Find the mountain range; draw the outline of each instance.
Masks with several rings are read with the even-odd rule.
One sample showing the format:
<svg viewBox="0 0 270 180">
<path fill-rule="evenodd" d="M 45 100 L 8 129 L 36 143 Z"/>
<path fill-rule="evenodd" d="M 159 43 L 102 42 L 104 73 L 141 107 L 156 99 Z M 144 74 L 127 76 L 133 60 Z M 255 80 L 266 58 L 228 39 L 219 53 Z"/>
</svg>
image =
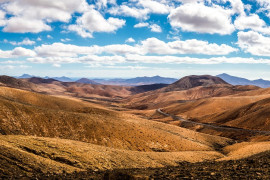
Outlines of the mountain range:
<svg viewBox="0 0 270 180">
<path fill-rule="evenodd" d="M 228 75 L 230 74 L 222 73 L 224 74 L 220 74 L 216 76 L 219 77 L 223 79 L 225 81 L 233 85 L 253 85 L 258 86 L 263 88 L 267 88 L 270 87 L 270 81 L 261 79 L 253 80 L 249 80 L 244 78 Z"/>
</svg>

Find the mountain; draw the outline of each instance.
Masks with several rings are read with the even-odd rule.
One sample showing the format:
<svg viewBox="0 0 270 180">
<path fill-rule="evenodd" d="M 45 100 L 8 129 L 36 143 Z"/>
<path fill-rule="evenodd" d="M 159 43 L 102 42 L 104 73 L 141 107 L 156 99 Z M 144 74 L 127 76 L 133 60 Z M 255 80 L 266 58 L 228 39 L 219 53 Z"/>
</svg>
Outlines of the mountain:
<svg viewBox="0 0 270 180">
<path fill-rule="evenodd" d="M 225 81 L 233 85 L 253 85 L 258 86 L 264 88 L 270 87 L 270 81 L 265 80 L 261 79 L 255 80 L 249 80 L 244 78 L 228 75 L 230 74 L 222 73 L 224 74 L 220 74 L 216 76 L 219 77 Z"/>
<path fill-rule="evenodd" d="M 74 80 L 68 77 L 63 76 L 61 77 L 52 77 L 52 79 L 53 79 L 64 82 L 73 82 Z"/>
<path fill-rule="evenodd" d="M 98 83 L 92 80 L 86 78 L 82 78 L 76 81 L 77 83 L 90 84 L 101 84 L 99 83 Z"/>
<path fill-rule="evenodd" d="M 203 98 L 216 97 L 226 96 L 255 90 L 260 88 L 256 86 L 234 86 L 227 83 L 220 78 L 213 76 L 205 75 L 201 76 L 197 76 L 193 75 L 194 76 L 187 76 L 182 78 L 176 82 L 165 87 L 154 91 L 137 94 L 128 97 L 125 101 L 127 107 L 133 109 L 145 110 L 146 109 L 155 109 L 168 106 L 177 103 L 182 102 L 191 101 Z"/>
<path fill-rule="evenodd" d="M 24 74 L 16 78 L 23 79 L 30 78 L 34 76 L 28 74 Z"/>
<path fill-rule="evenodd" d="M 143 76 L 145 77 L 139 77 L 128 79 L 118 79 L 120 78 L 107 80 L 99 79 L 94 79 L 94 81 L 95 81 L 102 84 L 113 85 L 117 85 L 134 86 L 144 85 L 157 84 L 170 84 L 176 81 L 177 81 L 177 79 L 164 77 L 157 76 L 149 77 Z"/>
<path fill-rule="evenodd" d="M 166 91 L 174 91 L 185 90 L 200 86 L 204 86 L 205 87 L 213 85 L 229 85 L 229 84 L 220 78 L 218 77 L 207 75 L 199 75 L 201 76 L 195 75 L 190 75 L 192 76 L 188 76 L 184 77 L 170 85 L 163 90 Z"/>
</svg>

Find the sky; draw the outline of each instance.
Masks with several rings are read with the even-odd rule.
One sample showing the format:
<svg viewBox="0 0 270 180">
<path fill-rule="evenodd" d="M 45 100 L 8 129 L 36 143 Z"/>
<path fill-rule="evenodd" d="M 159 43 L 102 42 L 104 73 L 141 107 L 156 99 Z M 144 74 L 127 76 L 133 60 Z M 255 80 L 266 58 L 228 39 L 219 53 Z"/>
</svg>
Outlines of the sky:
<svg viewBox="0 0 270 180">
<path fill-rule="evenodd" d="M 126 1 L 112 0 L 0 0 L 0 75 L 18 76 L 25 73 L 37 76 L 48 76 L 52 77 L 61 76 L 99 78 L 126 78 L 142 76 L 153 76 L 157 75 L 177 78 L 194 74 L 198 75 L 203 74 L 215 75 L 225 73 L 250 79 L 256 79 L 261 78 L 270 80 L 270 0 L 132 0 Z"/>
</svg>

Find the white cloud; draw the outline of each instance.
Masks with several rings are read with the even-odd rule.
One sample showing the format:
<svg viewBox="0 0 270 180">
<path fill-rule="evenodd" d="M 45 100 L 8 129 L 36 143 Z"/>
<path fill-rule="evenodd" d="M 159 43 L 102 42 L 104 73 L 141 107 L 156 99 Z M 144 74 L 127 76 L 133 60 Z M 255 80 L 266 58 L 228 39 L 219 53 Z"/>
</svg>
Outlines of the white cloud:
<svg viewBox="0 0 270 180">
<path fill-rule="evenodd" d="M 236 51 L 238 50 L 230 46 L 224 44 L 220 45 L 213 43 L 212 44 L 207 42 L 208 41 L 202 41 L 194 39 L 183 41 L 178 40 L 166 43 L 162 41 L 155 38 L 149 38 L 144 41 L 142 41 L 141 49 L 145 52 L 146 55 L 148 53 L 153 54 L 151 53 L 158 54 L 196 54 L 217 55 L 225 55 Z"/>
<path fill-rule="evenodd" d="M 162 32 L 162 30 L 160 26 L 156 24 L 153 24 L 148 27 L 150 28 L 152 32 L 158 32 L 158 33 Z"/>
<path fill-rule="evenodd" d="M 91 38 L 92 37 L 92 33 L 97 32 L 114 32 L 125 25 L 125 20 L 111 17 L 107 19 L 106 19 L 97 11 L 92 8 L 89 11 L 85 12 L 82 16 L 78 18 L 75 25 L 71 25 L 67 28 L 71 31 L 74 31 L 78 33 L 81 36 L 85 38 L 87 37 Z"/>
<path fill-rule="evenodd" d="M 161 0 L 159 3 L 158 1 L 150 0 L 139 0 L 138 3 L 139 6 L 141 6 L 145 9 L 149 9 L 150 12 L 156 14 L 168 14 L 171 8 L 169 5 L 165 3 L 166 1 L 162 1 L 164 2 L 163 4 Z"/>
<path fill-rule="evenodd" d="M 266 25 L 264 21 L 261 19 L 260 18 L 257 14 L 253 14 L 249 16 L 241 16 L 237 17 L 237 18 L 234 23 L 236 28 L 240 30 L 250 29 L 255 30 L 255 29 L 259 29 Z"/>
<path fill-rule="evenodd" d="M 223 35 L 228 34 L 230 34 L 235 30 L 233 25 L 231 22 L 231 11 L 216 5 L 211 7 L 209 7 L 199 3 L 189 3 L 187 4 L 181 5 L 181 6 L 171 11 L 170 15 L 168 16 L 171 26 L 175 28 L 180 28 L 184 31 L 189 31 L 194 32 L 214 34 L 215 33 Z"/>
<path fill-rule="evenodd" d="M 49 39 L 53 39 L 54 38 L 50 35 L 45 36 Z"/>
<path fill-rule="evenodd" d="M 20 42 L 10 41 L 10 42 L 5 39 L 5 42 L 8 43 L 12 44 L 13 45 L 20 45 L 18 46 L 25 45 L 34 45 L 36 42 L 29 39 L 30 38 L 25 38 L 24 40 Z"/>
<path fill-rule="evenodd" d="M 6 13 L 4 11 L 0 10 L 0 26 L 4 26 L 6 23 L 6 18 L 5 20 Z"/>
<path fill-rule="evenodd" d="M 256 14 L 252 14 L 249 16 L 240 16 L 236 19 L 234 23 L 236 28 L 240 30 L 244 30 L 249 29 L 255 31 L 260 32 L 264 34 L 270 34 L 270 29 L 266 24 L 264 20 L 260 19 L 260 17 Z"/>
<path fill-rule="evenodd" d="M 6 25 L 3 30 L 7 32 L 12 32 L 23 33 L 30 32 L 37 33 L 43 31 L 48 31 L 52 28 L 47 24 L 56 21 L 67 22 L 71 19 L 71 15 L 75 12 L 82 12 L 86 10 L 88 5 L 85 0 L 59 0 L 55 1 L 45 0 L 15 0 L 11 1 L 7 1 L 3 7 L 7 14 L 12 15 L 7 21 Z"/>
<path fill-rule="evenodd" d="M 26 49 L 21 47 L 17 47 L 12 50 L 8 51 L 4 51 L 0 50 L 0 58 L 10 58 L 25 57 L 31 57 L 36 56 L 36 53 L 32 50 Z"/>
<path fill-rule="evenodd" d="M 98 67 L 102 64 L 103 65 L 107 64 L 108 65 L 113 65 L 126 62 L 131 63 L 143 63 L 166 64 L 219 64 L 223 63 L 238 64 L 265 64 L 270 65 L 270 59 L 256 59 L 252 58 L 232 57 L 229 58 L 225 57 L 199 58 L 193 58 L 186 56 L 187 57 L 169 56 L 149 56 L 133 54 L 129 54 L 125 56 L 105 56 L 89 55 L 81 57 L 72 57 L 68 58 L 62 57 L 35 57 L 26 59 L 30 62 L 35 63 L 49 63 L 54 65 L 56 64 L 60 65 L 66 63 L 79 63 L 88 64 L 91 66 Z"/>
<path fill-rule="evenodd" d="M 27 49 L 20 47 L 16 47 L 12 52 L 11 54 L 14 56 L 22 57 L 35 56 L 36 54 L 35 52 L 29 49 Z"/>
<path fill-rule="evenodd" d="M 51 27 L 44 23 L 42 20 L 30 19 L 19 17 L 12 17 L 14 18 L 10 18 L 7 22 L 6 25 L 3 30 L 5 32 L 22 33 L 30 32 L 34 33 L 38 33 L 42 31 L 50 31 L 51 29 Z"/>
<path fill-rule="evenodd" d="M 173 7 L 170 6 L 168 2 L 170 1 L 160 0 L 134 0 L 132 1 L 127 2 L 129 3 L 124 3 L 119 6 L 115 6 L 109 9 L 108 12 L 111 14 L 115 15 L 119 15 L 137 18 L 137 19 L 141 19 L 145 20 L 149 18 L 149 14 L 169 14 L 170 11 Z"/>
<path fill-rule="evenodd" d="M 111 8 L 111 9 L 108 10 L 109 13 L 113 15 L 118 15 L 130 17 L 134 17 L 138 19 L 145 19 L 145 20 L 149 18 L 148 14 L 150 13 L 149 9 L 145 9 L 133 7 L 130 7 L 126 5 L 119 5 L 121 6 L 116 6 Z"/>
<path fill-rule="evenodd" d="M 109 4 L 116 5 L 116 0 L 96 0 L 96 3 L 95 4 L 98 9 L 107 8 L 108 3 Z"/>
<path fill-rule="evenodd" d="M 139 23 L 135 25 L 134 24 L 134 28 L 141 28 L 145 27 L 149 28 L 152 32 L 160 32 L 158 33 L 162 32 L 162 30 L 160 26 L 156 24 L 151 24 L 144 22 L 146 23 L 143 22 L 141 23 Z"/>
<path fill-rule="evenodd" d="M 240 64 L 266 64 L 270 65 L 270 60 L 268 59 L 257 59 L 251 58 L 233 57 L 229 58 L 225 57 L 221 57 L 203 58 L 195 58 L 187 57 L 167 56 L 152 56 L 132 55 L 128 55 L 126 56 L 126 60 L 127 62 L 140 63 L 162 63 L 181 64 L 219 64 L 223 63 Z"/>
<path fill-rule="evenodd" d="M 141 22 L 142 23 L 139 23 L 135 25 L 134 24 L 134 28 L 138 28 L 147 27 L 149 26 L 149 23 L 145 23 Z"/>
<path fill-rule="evenodd" d="M 129 38 L 124 42 L 132 43 L 136 41 L 131 37 Z"/>
<path fill-rule="evenodd" d="M 270 37 L 263 36 L 263 35 L 253 31 L 249 31 L 247 32 L 238 32 L 238 40 L 237 44 L 238 44 L 240 48 L 246 52 L 253 54 L 251 55 L 264 56 L 270 56 Z"/>
<path fill-rule="evenodd" d="M 65 39 L 60 39 L 61 42 L 67 42 L 72 40 L 68 38 L 63 38 Z"/>
</svg>

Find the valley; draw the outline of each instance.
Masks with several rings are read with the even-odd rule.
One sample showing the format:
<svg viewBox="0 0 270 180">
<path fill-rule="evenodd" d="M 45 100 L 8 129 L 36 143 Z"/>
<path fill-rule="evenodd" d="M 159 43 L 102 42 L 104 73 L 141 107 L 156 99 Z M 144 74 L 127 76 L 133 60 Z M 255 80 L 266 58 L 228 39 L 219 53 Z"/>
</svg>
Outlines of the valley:
<svg viewBox="0 0 270 180">
<path fill-rule="evenodd" d="M 210 178 L 214 179 L 231 175 L 240 178 L 246 173 L 250 173 L 250 177 L 268 178 L 268 166 L 270 147 L 270 128 L 269 123 L 270 89 L 249 85 L 232 85 L 215 76 L 203 75 L 205 76 L 187 76 L 171 84 L 160 84 L 133 86 L 124 86 L 96 84 L 83 79 L 79 82 L 64 82 L 53 79 L 45 79 L 33 77 L 22 79 L 18 79 L 7 76 L 0 76 L 0 178 L 57 178 L 61 179 L 90 177 L 94 179 L 112 178 L 171 178 Z M 249 172 L 248 168 L 253 168 Z"/>
</svg>

